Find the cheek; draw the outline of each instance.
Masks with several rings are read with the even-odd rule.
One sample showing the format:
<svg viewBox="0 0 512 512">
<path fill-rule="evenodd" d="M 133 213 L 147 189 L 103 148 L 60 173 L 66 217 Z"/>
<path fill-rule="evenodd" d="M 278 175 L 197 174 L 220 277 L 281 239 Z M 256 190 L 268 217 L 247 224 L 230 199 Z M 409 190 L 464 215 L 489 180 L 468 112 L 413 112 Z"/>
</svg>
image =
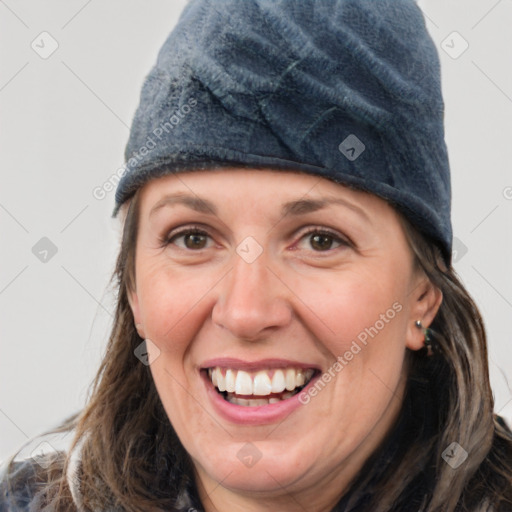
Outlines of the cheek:
<svg viewBox="0 0 512 512">
<path fill-rule="evenodd" d="M 329 386 L 333 386 L 332 403 L 326 405 L 325 414 L 327 418 L 340 412 L 339 422 L 344 422 L 348 410 L 353 419 L 357 417 L 362 424 L 372 424 L 382 413 L 382 409 L 389 401 L 400 380 L 405 350 L 405 335 L 407 322 L 405 302 L 406 294 L 405 281 L 395 277 L 389 272 L 370 269 L 366 272 L 340 274 L 340 278 L 307 284 L 307 279 L 295 283 L 297 293 L 309 308 L 303 310 L 308 327 L 315 335 L 331 363 L 329 375 L 324 374 Z"/>
<path fill-rule="evenodd" d="M 406 290 L 405 281 L 390 276 L 398 275 L 389 271 L 369 268 L 364 271 L 342 273 L 314 279 L 296 279 L 292 285 L 297 296 L 308 309 L 308 324 L 316 327 L 317 337 L 339 355 L 345 351 L 350 349 L 354 340 L 362 346 L 369 346 L 369 340 L 387 338 L 396 339 L 397 343 L 402 341 L 405 315 L 404 299 Z"/>
<path fill-rule="evenodd" d="M 183 271 L 177 272 L 161 267 L 155 267 L 145 273 L 143 268 L 139 275 L 138 290 L 139 304 L 147 338 L 156 343 L 162 352 L 182 353 L 185 349 L 204 319 L 205 313 L 205 306 L 218 280 L 217 276 L 211 273 Z"/>
</svg>

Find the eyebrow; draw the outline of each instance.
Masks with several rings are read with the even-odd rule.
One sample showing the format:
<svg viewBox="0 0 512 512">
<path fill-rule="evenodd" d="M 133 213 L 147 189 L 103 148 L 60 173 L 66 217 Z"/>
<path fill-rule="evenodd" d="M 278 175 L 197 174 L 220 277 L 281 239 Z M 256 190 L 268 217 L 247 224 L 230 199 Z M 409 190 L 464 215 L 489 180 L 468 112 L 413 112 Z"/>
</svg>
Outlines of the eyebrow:
<svg viewBox="0 0 512 512">
<path fill-rule="evenodd" d="M 321 210 L 332 204 L 338 204 L 346 207 L 352 210 L 364 218 L 370 223 L 372 223 L 367 213 L 361 208 L 344 199 L 338 198 L 327 197 L 319 199 L 301 199 L 284 203 L 280 212 L 282 217 L 290 215 L 293 216 L 303 215 Z M 167 206 L 182 205 L 186 206 L 200 213 L 217 215 L 218 211 L 215 205 L 209 200 L 185 194 L 180 193 L 165 196 L 156 203 L 150 211 L 149 215 L 150 217 L 157 211 L 162 208 Z"/>
<path fill-rule="evenodd" d="M 285 203 L 282 208 L 282 216 L 291 215 L 301 215 L 318 211 L 332 204 L 337 204 L 345 206 L 361 216 L 367 221 L 371 223 L 370 217 L 368 215 L 363 209 L 350 202 L 340 198 L 326 197 L 327 198 L 315 199 L 302 199 Z"/>
<path fill-rule="evenodd" d="M 217 209 L 213 203 L 206 199 L 202 199 L 196 196 L 192 196 L 184 194 L 175 194 L 171 195 L 166 195 L 154 205 L 149 214 L 149 218 L 158 210 L 166 206 L 171 206 L 179 204 L 184 205 L 196 211 L 201 213 L 217 215 Z"/>
</svg>

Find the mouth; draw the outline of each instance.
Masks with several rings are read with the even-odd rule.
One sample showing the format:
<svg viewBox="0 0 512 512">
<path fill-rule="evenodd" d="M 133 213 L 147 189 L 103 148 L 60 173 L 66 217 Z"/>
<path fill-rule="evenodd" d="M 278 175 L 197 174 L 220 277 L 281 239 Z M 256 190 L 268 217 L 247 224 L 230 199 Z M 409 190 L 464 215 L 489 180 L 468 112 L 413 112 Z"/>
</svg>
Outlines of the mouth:
<svg viewBox="0 0 512 512">
<path fill-rule="evenodd" d="M 217 366 L 205 369 L 207 376 L 218 393 L 229 403 L 246 407 L 255 407 L 278 403 L 291 398 L 302 390 L 317 374 L 318 370 L 311 368 L 307 369 L 301 368 L 283 368 L 261 369 L 257 371 L 247 371 Z"/>
</svg>

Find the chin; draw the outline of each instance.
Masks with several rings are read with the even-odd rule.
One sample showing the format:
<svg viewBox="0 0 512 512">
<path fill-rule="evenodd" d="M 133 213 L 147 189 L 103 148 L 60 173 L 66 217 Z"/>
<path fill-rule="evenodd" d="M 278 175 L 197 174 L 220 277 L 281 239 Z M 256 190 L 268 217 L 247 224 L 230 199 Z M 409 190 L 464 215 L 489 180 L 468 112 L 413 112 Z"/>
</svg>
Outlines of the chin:
<svg viewBox="0 0 512 512">
<path fill-rule="evenodd" d="M 288 447 L 280 443 L 270 441 L 266 442 L 233 442 L 222 450 L 210 451 L 207 458 L 203 455 L 194 460 L 197 467 L 208 476 L 208 480 L 220 483 L 223 487 L 238 491 L 265 494 L 282 493 L 283 489 L 293 485 L 310 473 L 312 460 L 308 454 L 300 453 L 292 447 Z M 294 445 L 296 449 L 300 444 L 300 440 L 295 440 Z M 271 446 L 279 443 L 279 447 Z"/>
</svg>

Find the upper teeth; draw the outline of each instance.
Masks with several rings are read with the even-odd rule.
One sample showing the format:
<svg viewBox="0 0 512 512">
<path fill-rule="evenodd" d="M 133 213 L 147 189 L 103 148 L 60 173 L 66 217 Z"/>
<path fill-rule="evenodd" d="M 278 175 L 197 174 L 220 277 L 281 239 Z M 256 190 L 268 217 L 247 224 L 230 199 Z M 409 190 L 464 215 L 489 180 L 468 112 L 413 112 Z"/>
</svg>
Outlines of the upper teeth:
<svg viewBox="0 0 512 512">
<path fill-rule="evenodd" d="M 242 370 L 228 369 L 222 369 L 218 367 L 208 369 L 208 373 L 213 384 L 221 393 L 225 391 L 239 395 L 251 395 L 264 396 L 285 391 L 292 391 L 296 388 L 302 386 L 310 380 L 314 372 L 311 368 L 307 370 L 290 368 L 285 369 L 263 370 L 253 373 L 247 372 Z"/>
</svg>

